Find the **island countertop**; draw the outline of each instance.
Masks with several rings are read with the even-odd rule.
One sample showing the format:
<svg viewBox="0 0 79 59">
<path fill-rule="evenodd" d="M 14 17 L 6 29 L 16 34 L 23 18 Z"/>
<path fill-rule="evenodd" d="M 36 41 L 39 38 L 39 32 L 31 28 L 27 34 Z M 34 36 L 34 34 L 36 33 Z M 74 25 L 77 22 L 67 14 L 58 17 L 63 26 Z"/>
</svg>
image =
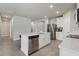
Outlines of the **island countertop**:
<svg viewBox="0 0 79 59">
<path fill-rule="evenodd" d="M 42 34 L 48 34 L 50 32 L 43 32 L 39 33 L 18 33 L 21 34 L 25 36 L 30 36 Z"/>
</svg>

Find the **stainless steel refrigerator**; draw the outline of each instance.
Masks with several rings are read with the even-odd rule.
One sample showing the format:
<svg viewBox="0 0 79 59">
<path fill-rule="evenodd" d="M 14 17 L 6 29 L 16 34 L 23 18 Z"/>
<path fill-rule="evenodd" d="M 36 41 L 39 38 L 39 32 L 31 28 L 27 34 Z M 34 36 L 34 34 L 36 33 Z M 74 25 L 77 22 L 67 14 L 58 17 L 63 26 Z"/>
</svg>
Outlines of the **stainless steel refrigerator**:
<svg viewBox="0 0 79 59">
<path fill-rule="evenodd" d="M 50 32 L 50 36 L 51 34 L 50 39 L 52 40 L 56 40 L 56 36 L 57 26 L 56 24 L 48 24 L 47 27 L 47 32 Z"/>
</svg>

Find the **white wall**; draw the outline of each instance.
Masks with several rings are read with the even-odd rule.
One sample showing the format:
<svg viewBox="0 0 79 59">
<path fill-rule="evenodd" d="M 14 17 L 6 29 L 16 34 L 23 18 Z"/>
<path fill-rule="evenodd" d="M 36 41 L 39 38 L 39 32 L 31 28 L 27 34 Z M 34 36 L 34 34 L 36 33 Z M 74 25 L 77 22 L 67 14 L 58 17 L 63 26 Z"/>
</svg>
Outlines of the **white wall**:
<svg viewBox="0 0 79 59">
<path fill-rule="evenodd" d="M 12 20 L 11 27 L 11 38 L 12 36 L 14 40 L 18 40 L 19 38 L 20 33 L 30 33 L 31 31 L 31 20 L 28 18 L 26 18 L 18 16 L 14 16 Z"/>
<path fill-rule="evenodd" d="M 10 36 L 10 22 L 9 21 L 7 22 L 2 22 L 0 17 L 0 36 Z"/>
</svg>

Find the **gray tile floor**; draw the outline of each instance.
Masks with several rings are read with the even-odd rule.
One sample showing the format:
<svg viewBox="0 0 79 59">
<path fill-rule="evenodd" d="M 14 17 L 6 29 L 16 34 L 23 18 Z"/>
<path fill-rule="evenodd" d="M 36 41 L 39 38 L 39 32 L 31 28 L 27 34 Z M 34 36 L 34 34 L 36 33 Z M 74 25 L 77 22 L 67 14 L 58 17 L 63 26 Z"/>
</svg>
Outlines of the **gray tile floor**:
<svg viewBox="0 0 79 59">
<path fill-rule="evenodd" d="M 0 37 L 0 56 L 25 56 L 21 51 L 19 45 L 19 41 L 14 41 L 10 38 L 6 37 Z M 50 42 L 52 43 L 47 46 L 41 49 L 35 53 L 30 56 L 58 56 L 59 54 L 59 52 L 58 45 L 62 42 L 58 40 L 53 40 Z"/>
</svg>

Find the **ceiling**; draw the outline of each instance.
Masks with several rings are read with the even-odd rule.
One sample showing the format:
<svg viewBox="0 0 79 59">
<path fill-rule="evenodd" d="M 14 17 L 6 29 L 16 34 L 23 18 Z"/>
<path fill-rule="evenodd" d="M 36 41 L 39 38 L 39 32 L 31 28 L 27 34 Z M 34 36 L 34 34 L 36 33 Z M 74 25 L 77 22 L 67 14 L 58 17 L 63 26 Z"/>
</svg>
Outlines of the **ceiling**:
<svg viewBox="0 0 79 59">
<path fill-rule="evenodd" d="M 50 17 L 54 17 L 59 16 L 63 14 L 69 10 L 73 8 L 75 8 L 75 3 L 0 3 L 0 13 L 5 13 L 5 12 L 14 14 L 15 15 L 21 16 L 28 17 L 34 20 L 38 20 L 39 19 L 44 18 L 44 16 Z M 58 14 L 56 14 L 56 11 L 60 11 L 60 13 Z M 50 8 L 49 5 L 53 5 L 53 8 Z"/>
</svg>

